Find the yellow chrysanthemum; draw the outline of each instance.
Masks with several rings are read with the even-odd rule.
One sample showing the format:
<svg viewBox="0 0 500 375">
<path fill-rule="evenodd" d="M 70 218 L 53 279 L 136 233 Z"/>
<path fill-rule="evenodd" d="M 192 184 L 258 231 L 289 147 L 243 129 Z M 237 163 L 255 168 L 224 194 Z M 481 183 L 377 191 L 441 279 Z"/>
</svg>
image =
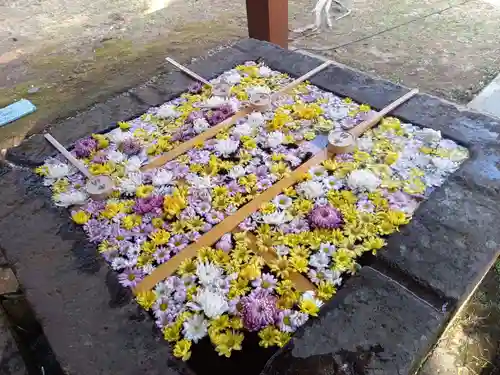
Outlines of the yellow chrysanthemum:
<svg viewBox="0 0 500 375">
<path fill-rule="evenodd" d="M 155 246 L 159 246 L 167 244 L 170 238 L 170 233 L 163 229 L 160 229 L 150 234 L 149 237 Z"/>
<path fill-rule="evenodd" d="M 187 361 L 191 356 L 191 341 L 184 339 L 182 339 L 175 344 L 173 352 L 173 355 L 178 358 L 182 359 L 182 361 Z"/>
<path fill-rule="evenodd" d="M 152 291 L 145 291 L 147 292 L 142 292 L 137 295 L 136 298 L 137 303 L 146 310 L 148 310 L 153 306 L 156 301 L 156 294 Z"/>
<path fill-rule="evenodd" d="M 80 225 L 87 223 L 91 216 L 91 215 L 86 212 L 82 210 L 80 210 L 72 213 L 72 220 L 76 223 Z"/>
<path fill-rule="evenodd" d="M 136 196 L 139 198 L 145 198 L 149 196 L 150 196 L 154 189 L 154 187 L 150 185 L 140 185 L 136 190 Z"/>
</svg>

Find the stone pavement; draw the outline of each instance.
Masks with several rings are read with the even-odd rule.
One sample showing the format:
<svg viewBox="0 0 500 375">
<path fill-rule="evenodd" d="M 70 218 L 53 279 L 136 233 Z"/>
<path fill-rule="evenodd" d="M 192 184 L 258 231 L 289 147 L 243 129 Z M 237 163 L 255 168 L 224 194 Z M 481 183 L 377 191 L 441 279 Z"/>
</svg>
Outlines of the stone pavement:
<svg viewBox="0 0 500 375">
<path fill-rule="evenodd" d="M 410 224 L 389 239 L 389 244 L 375 261 L 361 269 L 322 311 L 319 319 L 311 321 L 297 333 L 290 343 L 270 359 L 262 374 L 323 374 L 404 375 L 414 370 L 453 314 L 488 269 L 496 257 L 500 242 L 500 233 L 496 229 L 500 214 L 497 202 L 500 192 L 500 147 L 497 142 L 500 120 L 479 114 L 427 94 L 419 94 L 393 114 L 417 125 L 433 128 L 469 148 L 471 156 L 456 173 L 419 208 Z M 120 287 L 114 275 L 100 258 L 95 248 L 86 241 L 83 231 L 71 223 L 67 210 L 53 207 L 49 192 L 29 169 L 4 165 L 0 172 L 0 244 L 15 269 L 26 294 L 62 367 L 72 374 L 122 374 L 193 374 L 188 366 L 172 358 L 167 344 L 153 328 L 153 323 L 131 300 L 131 294 Z M 153 106 L 173 98 L 185 90 L 190 82 L 183 74 L 177 72 L 159 76 L 153 81 L 54 125 L 51 132 L 67 147 L 84 135 L 105 130 L 122 120 L 133 118 Z M 267 43 L 246 39 L 189 67 L 208 79 L 244 61 L 261 58 L 272 68 L 298 77 L 321 63 L 315 58 L 284 50 Z M 379 109 L 400 96 L 409 89 L 339 65 L 334 65 L 312 78 L 312 84 Z M 23 167 L 33 167 L 55 152 L 40 135 L 35 135 L 7 152 L 7 160 Z M 245 361 L 240 364 L 244 374 Z"/>
<path fill-rule="evenodd" d="M 500 75 L 499 75 L 483 89 L 468 105 L 469 108 L 492 115 L 500 118 Z"/>
</svg>

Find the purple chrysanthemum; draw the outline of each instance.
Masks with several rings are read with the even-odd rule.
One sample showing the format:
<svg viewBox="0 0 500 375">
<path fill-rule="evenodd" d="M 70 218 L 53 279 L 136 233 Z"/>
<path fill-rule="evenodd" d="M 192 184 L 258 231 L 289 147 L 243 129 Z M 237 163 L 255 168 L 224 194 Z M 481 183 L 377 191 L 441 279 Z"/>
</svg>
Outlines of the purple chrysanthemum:
<svg viewBox="0 0 500 375">
<path fill-rule="evenodd" d="M 163 203 L 163 198 L 159 196 L 152 196 L 150 197 L 142 198 L 138 198 L 135 203 L 133 209 L 135 213 L 143 215 L 150 212 L 155 213 L 160 213 Z"/>
<path fill-rule="evenodd" d="M 201 234 L 197 231 L 192 231 L 186 234 L 186 238 L 191 242 L 196 242 L 201 236 Z"/>
<path fill-rule="evenodd" d="M 210 224 L 217 224 L 224 219 L 224 215 L 222 212 L 213 210 L 207 214 L 206 217 L 206 221 Z"/>
<path fill-rule="evenodd" d="M 89 137 L 78 140 L 75 144 L 74 150 L 78 158 L 79 157 L 86 157 L 90 156 L 91 153 L 97 149 L 97 144 L 96 140 L 90 137 Z"/>
<path fill-rule="evenodd" d="M 161 264 L 169 260 L 170 258 L 170 252 L 166 248 L 162 246 L 163 247 L 158 247 L 154 254 L 154 257 L 158 264 Z"/>
<path fill-rule="evenodd" d="M 189 84 L 188 91 L 192 94 L 197 94 L 200 92 L 201 92 L 203 85 L 199 82 L 195 82 L 190 85 Z"/>
<path fill-rule="evenodd" d="M 229 252 L 233 247 L 231 237 L 231 235 L 227 233 L 225 233 L 217 243 L 216 245 L 216 249 L 219 249 L 225 252 Z"/>
<path fill-rule="evenodd" d="M 262 291 L 252 296 L 243 297 L 240 301 L 241 306 L 240 313 L 241 314 L 244 326 L 250 331 L 257 331 L 269 325 L 271 325 L 275 322 L 278 310 L 276 306 L 277 298 L 264 291 Z"/>
<path fill-rule="evenodd" d="M 104 221 L 96 220 L 97 219 L 92 219 L 84 224 L 84 230 L 87 234 L 89 241 L 94 243 L 101 242 L 109 237 L 110 231 L 109 224 Z"/>
<path fill-rule="evenodd" d="M 141 146 L 138 140 L 137 140 L 133 138 L 131 138 L 124 140 L 121 144 L 121 148 L 123 153 L 130 156 L 138 154 L 141 150 Z"/>
<path fill-rule="evenodd" d="M 187 120 L 189 122 L 194 122 L 195 120 L 204 118 L 204 115 L 202 111 L 193 111 L 188 115 Z"/>
<path fill-rule="evenodd" d="M 224 114 L 221 111 L 217 110 L 215 111 L 214 111 L 208 119 L 208 121 L 211 125 L 215 125 L 223 121 L 225 118 Z"/>
<path fill-rule="evenodd" d="M 342 216 L 340 212 L 336 209 L 329 205 L 323 205 L 325 206 L 320 206 L 313 209 L 309 217 L 311 222 L 314 227 L 319 228 L 333 229 L 338 228 L 342 225 Z"/>
<path fill-rule="evenodd" d="M 254 230 L 256 227 L 255 221 L 254 223 L 251 218 L 246 218 L 245 220 L 238 225 L 238 228 L 244 231 L 250 230 Z"/>
<path fill-rule="evenodd" d="M 135 287 L 142 279 L 142 273 L 137 269 L 125 269 L 118 277 L 120 284 L 125 287 Z"/>
<path fill-rule="evenodd" d="M 171 237 L 168 243 L 168 247 L 175 253 L 177 253 L 181 250 L 185 248 L 187 246 L 188 240 L 185 236 L 181 234 L 178 234 Z"/>
<path fill-rule="evenodd" d="M 234 112 L 233 107 L 229 104 L 224 104 L 219 107 L 219 110 L 222 114 L 225 119 L 229 117 L 234 114 Z"/>
<path fill-rule="evenodd" d="M 93 163 L 102 164 L 106 163 L 107 159 L 107 156 L 103 154 L 99 154 L 95 156 L 94 156 L 92 160 Z"/>
<path fill-rule="evenodd" d="M 259 288 L 270 291 L 276 286 L 277 280 L 272 274 L 267 273 L 263 273 L 260 277 L 252 281 L 252 286 L 256 288 Z"/>
</svg>

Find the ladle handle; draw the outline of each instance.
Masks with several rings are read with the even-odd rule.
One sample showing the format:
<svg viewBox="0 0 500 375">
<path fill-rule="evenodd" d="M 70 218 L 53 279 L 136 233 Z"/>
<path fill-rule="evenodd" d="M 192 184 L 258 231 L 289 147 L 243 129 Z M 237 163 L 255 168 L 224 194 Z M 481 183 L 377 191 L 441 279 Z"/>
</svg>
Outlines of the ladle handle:
<svg viewBox="0 0 500 375">
<path fill-rule="evenodd" d="M 61 144 L 51 135 L 47 132 L 44 136 L 62 155 L 82 173 L 88 178 L 91 178 L 92 176 L 86 167 L 77 159 Z"/>
<path fill-rule="evenodd" d="M 418 89 L 414 89 L 409 92 L 387 106 L 381 110 L 375 115 L 371 118 L 363 122 L 349 131 L 356 138 L 360 136 L 369 129 L 374 126 L 386 115 L 410 99 L 420 91 Z"/>
<path fill-rule="evenodd" d="M 171 64 L 175 66 L 188 75 L 197 80 L 205 84 L 210 86 L 211 85 L 207 80 L 200 76 L 181 64 L 172 59 L 168 57 L 165 59 Z"/>
</svg>

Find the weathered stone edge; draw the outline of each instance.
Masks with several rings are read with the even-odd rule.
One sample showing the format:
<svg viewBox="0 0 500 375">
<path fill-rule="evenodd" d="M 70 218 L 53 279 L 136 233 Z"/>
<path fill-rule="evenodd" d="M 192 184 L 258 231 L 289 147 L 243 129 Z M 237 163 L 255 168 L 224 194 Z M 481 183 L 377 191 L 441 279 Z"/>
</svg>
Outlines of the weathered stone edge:
<svg viewBox="0 0 500 375">
<path fill-rule="evenodd" d="M 423 358 L 444 328 L 449 315 L 438 310 L 403 287 L 397 282 L 370 267 L 363 267 L 356 275 L 349 279 L 343 287 L 326 306 L 322 307 L 319 317 L 308 322 L 295 333 L 291 341 L 268 361 L 260 375 L 295 375 L 312 374 L 316 375 L 337 374 L 371 374 L 403 375 L 412 374 L 419 366 Z M 366 354 L 361 354 L 358 349 L 364 350 Z M 372 351 L 378 347 L 380 352 Z"/>
</svg>

